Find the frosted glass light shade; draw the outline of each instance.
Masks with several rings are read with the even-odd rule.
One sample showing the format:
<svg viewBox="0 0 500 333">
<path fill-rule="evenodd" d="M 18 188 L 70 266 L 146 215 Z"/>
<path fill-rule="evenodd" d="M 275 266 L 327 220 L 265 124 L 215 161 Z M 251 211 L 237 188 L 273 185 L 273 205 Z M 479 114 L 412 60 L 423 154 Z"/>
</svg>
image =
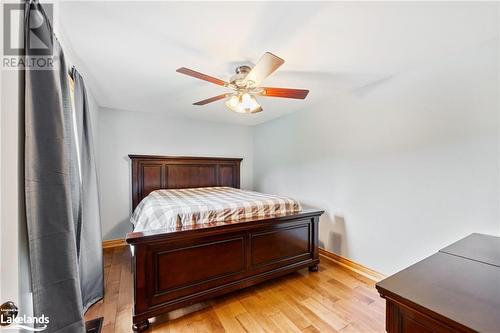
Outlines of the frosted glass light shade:
<svg viewBox="0 0 500 333">
<path fill-rule="evenodd" d="M 233 94 L 225 103 L 227 107 L 231 110 L 235 112 L 242 113 L 254 113 L 260 111 L 261 107 L 255 98 L 255 97 L 247 93 L 239 95 L 240 94 Z"/>
</svg>

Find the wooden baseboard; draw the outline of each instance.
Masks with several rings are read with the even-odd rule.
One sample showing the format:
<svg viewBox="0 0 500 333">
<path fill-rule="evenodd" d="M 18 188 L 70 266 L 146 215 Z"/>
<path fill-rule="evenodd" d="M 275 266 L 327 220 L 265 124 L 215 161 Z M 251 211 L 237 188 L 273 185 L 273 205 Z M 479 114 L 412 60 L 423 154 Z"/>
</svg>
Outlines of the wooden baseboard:
<svg viewBox="0 0 500 333">
<path fill-rule="evenodd" d="M 127 246 L 125 239 L 114 239 L 110 240 L 104 240 L 102 243 L 103 250 L 104 249 L 108 249 L 112 248 L 123 247 Z"/>
<path fill-rule="evenodd" d="M 372 281 L 377 282 L 387 277 L 383 274 L 382 274 L 360 264 L 336 254 L 321 248 L 319 248 L 319 254 L 326 259 L 334 262 Z"/>
</svg>

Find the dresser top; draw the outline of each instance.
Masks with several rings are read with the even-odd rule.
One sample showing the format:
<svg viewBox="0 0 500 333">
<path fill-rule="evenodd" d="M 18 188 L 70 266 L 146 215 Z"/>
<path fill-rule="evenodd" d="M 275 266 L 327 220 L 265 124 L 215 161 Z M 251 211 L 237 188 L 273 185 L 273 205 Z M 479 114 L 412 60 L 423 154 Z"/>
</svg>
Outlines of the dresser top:
<svg viewBox="0 0 500 333">
<path fill-rule="evenodd" d="M 500 238 L 477 234 L 472 234 L 429 257 L 385 279 L 376 285 L 381 295 L 418 309 L 434 317 L 447 322 L 451 322 L 469 330 L 481 332 L 500 332 L 500 269 L 499 265 L 500 251 Z"/>
<path fill-rule="evenodd" d="M 440 250 L 441 252 L 462 257 L 468 259 L 500 267 L 500 237 L 474 233 Z"/>
</svg>

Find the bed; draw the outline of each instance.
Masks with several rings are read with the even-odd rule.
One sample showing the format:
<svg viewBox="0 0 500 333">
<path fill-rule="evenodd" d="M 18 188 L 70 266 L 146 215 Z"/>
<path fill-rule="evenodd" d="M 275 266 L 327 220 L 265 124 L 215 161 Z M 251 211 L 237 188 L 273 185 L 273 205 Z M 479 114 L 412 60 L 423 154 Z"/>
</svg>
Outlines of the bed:
<svg viewBox="0 0 500 333">
<path fill-rule="evenodd" d="M 132 200 L 134 231 L 128 234 L 126 240 L 131 247 L 133 255 L 134 289 L 133 330 L 139 332 L 149 327 L 148 319 L 170 311 L 274 278 L 307 267 L 312 271 L 317 271 L 319 262 L 318 253 L 318 230 L 319 218 L 323 211 L 301 207 L 292 199 L 249 191 L 240 190 L 240 164 L 242 159 L 232 158 L 151 156 L 146 155 L 129 155 L 132 162 Z"/>
</svg>

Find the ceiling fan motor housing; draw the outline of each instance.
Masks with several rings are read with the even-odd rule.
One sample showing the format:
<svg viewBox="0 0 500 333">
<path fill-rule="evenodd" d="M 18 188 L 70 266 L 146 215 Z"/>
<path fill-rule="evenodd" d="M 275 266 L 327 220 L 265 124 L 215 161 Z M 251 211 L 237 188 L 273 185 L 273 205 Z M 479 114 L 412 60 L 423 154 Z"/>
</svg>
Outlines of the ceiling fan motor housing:
<svg viewBox="0 0 500 333">
<path fill-rule="evenodd" d="M 236 68 L 234 73 L 237 73 L 230 78 L 230 83 L 242 88 L 246 86 L 245 78 L 252 69 L 251 67 L 246 65 L 243 65 Z"/>
<path fill-rule="evenodd" d="M 237 67 L 235 70 L 236 74 L 248 74 L 250 72 L 252 68 L 251 67 L 246 65 L 244 65 Z"/>
</svg>

